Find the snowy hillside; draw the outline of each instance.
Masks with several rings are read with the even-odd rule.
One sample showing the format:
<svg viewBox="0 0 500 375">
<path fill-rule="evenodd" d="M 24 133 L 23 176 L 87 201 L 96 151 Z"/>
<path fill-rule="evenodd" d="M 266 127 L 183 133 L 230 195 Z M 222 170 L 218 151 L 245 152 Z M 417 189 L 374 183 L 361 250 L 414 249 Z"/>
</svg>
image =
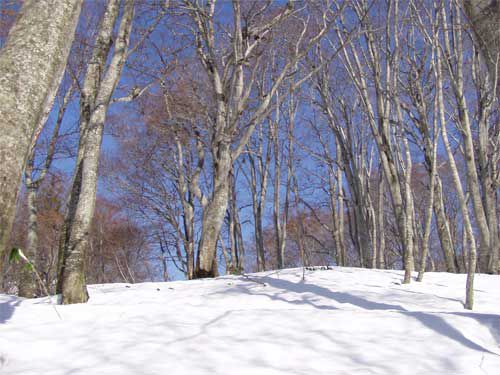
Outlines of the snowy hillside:
<svg viewBox="0 0 500 375">
<path fill-rule="evenodd" d="M 498 276 L 476 275 L 476 311 L 470 312 L 462 308 L 466 275 L 427 273 L 424 282 L 401 286 L 402 273 L 397 271 L 382 271 L 346 268 L 329 270 L 306 271 L 305 283 L 300 269 L 254 274 L 247 277 L 221 277 L 217 279 L 161 283 L 92 285 L 89 289 L 91 297 L 88 304 L 53 307 L 47 299 L 25 300 L 0 294 L 0 374 L 28 374 L 229 374 L 233 375 L 300 374 L 308 375 L 325 374 L 500 374 L 500 280 Z"/>
</svg>

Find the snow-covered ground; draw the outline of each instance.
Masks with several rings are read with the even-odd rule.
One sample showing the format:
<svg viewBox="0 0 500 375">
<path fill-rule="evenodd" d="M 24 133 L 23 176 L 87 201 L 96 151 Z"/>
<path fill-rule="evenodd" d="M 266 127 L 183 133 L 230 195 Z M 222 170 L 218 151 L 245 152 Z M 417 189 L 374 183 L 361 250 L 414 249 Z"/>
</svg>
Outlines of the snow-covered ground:
<svg viewBox="0 0 500 375">
<path fill-rule="evenodd" d="M 217 279 L 160 283 L 94 285 L 89 287 L 90 299 L 87 304 L 55 307 L 46 299 L 25 300 L 0 294 L 0 374 L 100 374 L 190 374 L 264 375 L 269 374 L 350 374 L 500 374 L 500 276 L 476 275 L 476 307 L 474 313 L 462 309 L 466 276 L 441 273 L 427 273 L 423 283 L 400 284 L 402 273 L 397 271 L 383 271 L 346 268 L 306 271 L 305 282 L 300 269 L 254 274 L 247 277 L 221 277 Z"/>
</svg>

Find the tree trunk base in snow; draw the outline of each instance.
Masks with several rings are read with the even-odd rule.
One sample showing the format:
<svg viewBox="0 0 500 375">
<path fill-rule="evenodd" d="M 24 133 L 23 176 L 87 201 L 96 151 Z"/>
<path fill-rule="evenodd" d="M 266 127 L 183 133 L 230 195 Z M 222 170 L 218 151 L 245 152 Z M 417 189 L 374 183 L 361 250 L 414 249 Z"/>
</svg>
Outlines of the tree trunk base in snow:
<svg viewBox="0 0 500 375">
<path fill-rule="evenodd" d="M 411 278 L 412 274 L 411 271 L 407 270 L 405 270 L 404 281 L 403 279 L 403 284 L 409 284 L 411 282 Z"/>
<path fill-rule="evenodd" d="M 194 279 L 209 278 L 213 278 L 217 276 L 213 270 L 203 270 L 199 269 L 201 270 L 196 270 L 193 277 Z"/>
<path fill-rule="evenodd" d="M 33 298 L 37 297 L 37 290 L 36 281 L 32 271 L 23 268 L 20 272 L 19 282 L 18 289 L 18 296 L 25 298 Z"/>
<path fill-rule="evenodd" d="M 67 279 L 63 281 L 62 288 L 62 297 L 61 304 L 65 305 L 66 304 L 86 303 L 89 298 L 84 276 L 80 274 L 67 275 Z"/>
</svg>

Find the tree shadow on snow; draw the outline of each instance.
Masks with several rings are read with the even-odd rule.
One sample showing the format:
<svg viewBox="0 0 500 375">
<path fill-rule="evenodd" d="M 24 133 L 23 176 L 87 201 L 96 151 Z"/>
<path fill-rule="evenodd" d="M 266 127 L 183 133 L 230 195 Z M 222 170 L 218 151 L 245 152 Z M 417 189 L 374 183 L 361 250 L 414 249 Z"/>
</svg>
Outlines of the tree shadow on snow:
<svg viewBox="0 0 500 375">
<path fill-rule="evenodd" d="M 14 312 L 15 308 L 19 305 L 21 301 L 17 298 L 12 296 L 2 296 L 0 300 L 0 324 L 6 323 L 6 322 L 10 320 Z"/>
<path fill-rule="evenodd" d="M 296 283 L 282 279 L 277 279 L 270 277 L 259 277 L 258 279 L 274 288 L 283 289 L 298 294 L 308 293 L 330 299 L 343 304 L 350 304 L 366 310 L 378 311 L 377 310 L 393 311 L 410 316 L 418 320 L 421 324 L 435 332 L 456 342 L 470 349 L 488 353 L 498 356 L 498 354 L 480 345 L 469 339 L 461 332 L 441 317 L 434 313 L 408 311 L 403 307 L 399 305 L 381 303 L 368 300 L 362 297 L 356 296 L 349 293 L 333 291 L 327 288 L 312 284 L 308 284 L 304 282 Z M 290 301 L 280 298 L 281 300 L 297 304 L 305 303 L 312 304 L 308 299 Z M 475 318 L 473 317 L 479 314 L 469 313 L 453 313 L 459 315 Z M 496 322 L 499 317 L 494 315 L 489 317 Z M 335 309 L 335 307 L 327 307 L 331 309 Z M 485 323 L 480 319 L 481 324 Z"/>
</svg>

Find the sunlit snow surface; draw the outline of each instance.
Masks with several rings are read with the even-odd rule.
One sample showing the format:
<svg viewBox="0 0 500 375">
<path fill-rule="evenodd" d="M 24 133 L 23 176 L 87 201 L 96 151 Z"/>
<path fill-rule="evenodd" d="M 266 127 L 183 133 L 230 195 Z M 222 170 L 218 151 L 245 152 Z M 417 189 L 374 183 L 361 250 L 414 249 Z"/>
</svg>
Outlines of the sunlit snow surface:
<svg viewBox="0 0 500 375">
<path fill-rule="evenodd" d="M 87 304 L 55 307 L 46 299 L 25 300 L 0 294 L 0 374 L 100 374 L 187 374 L 267 375 L 272 374 L 336 375 L 341 374 L 500 374 L 500 276 L 477 275 L 475 284 L 476 304 L 474 313 L 463 309 L 465 276 L 442 273 L 427 273 L 423 283 L 413 282 L 409 285 L 401 285 L 402 273 L 398 271 L 383 271 L 348 268 L 335 268 L 331 270 L 307 271 L 303 282 L 301 268 L 242 276 L 225 276 L 217 279 L 160 283 L 93 285 L 89 287 L 90 299 Z"/>
</svg>

